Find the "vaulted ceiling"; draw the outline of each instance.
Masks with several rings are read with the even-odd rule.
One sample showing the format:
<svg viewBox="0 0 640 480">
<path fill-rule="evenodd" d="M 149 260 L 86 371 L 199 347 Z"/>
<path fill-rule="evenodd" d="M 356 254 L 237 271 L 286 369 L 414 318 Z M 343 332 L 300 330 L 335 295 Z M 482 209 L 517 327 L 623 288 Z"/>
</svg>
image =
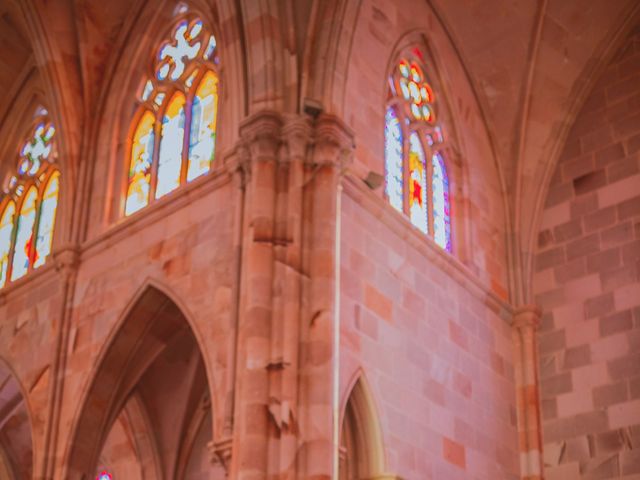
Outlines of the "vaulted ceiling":
<svg viewBox="0 0 640 480">
<path fill-rule="evenodd" d="M 521 262 L 526 273 L 536 221 L 536 211 L 546 192 L 544 187 L 571 123 L 599 69 L 640 15 L 640 2 L 635 0 L 423 0 L 431 6 L 446 29 L 465 66 L 482 111 L 512 210 L 509 214 L 516 240 L 515 250 L 525 256 Z M 79 119 L 88 113 L 103 91 L 108 70 L 122 54 L 135 19 L 148 3 L 140 0 L 0 0 L 0 133 L 4 124 L 11 121 L 11 106 L 25 80 L 25 73 L 35 65 L 41 70 L 48 67 L 46 49 L 62 57 L 66 88 L 56 105 L 77 110 Z M 279 34 L 284 48 L 298 57 L 298 65 L 305 63 L 299 58 L 312 50 L 307 48 L 309 19 L 320 7 L 312 0 L 229 1 L 195 0 L 191 3 L 222 5 L 215 8 L 240 11 L 245 37 L 254 39 L 256 28 L 256 10 L 262 9 L 287 19 Z M 158 9 L 173 9 L 174 0 L 157 0 Z M 360 0 L 373 2 L 381 9 L 388 0 Z M 46 78 L 56 77 L 56 71 L 49 69 Z M 274 33 L 275 28 L 263 30 Z"/>
</svg>

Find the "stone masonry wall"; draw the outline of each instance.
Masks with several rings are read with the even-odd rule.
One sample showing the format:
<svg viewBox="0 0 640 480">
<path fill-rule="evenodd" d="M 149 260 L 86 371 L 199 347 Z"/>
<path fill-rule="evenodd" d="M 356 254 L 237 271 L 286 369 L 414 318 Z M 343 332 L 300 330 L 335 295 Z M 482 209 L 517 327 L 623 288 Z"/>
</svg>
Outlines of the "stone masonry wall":
<svg viewBox="0 0 640 480">
<path fill-rule="evenodd" d="M 640 477 L 640 363 L 640 29 L 636 28 L 605 70 L 577 117 L 554 175 L 547 198 L 538 240 L 534 284 L 535 300 L 543 309 L 539 348 L 545 467 L 547 480 L 585 478 L 599 479 Z"/>
<path fill-rule="evenodd" d="M 341 280 L 341 396 L 343 403 L 357 372 L 361 371 L 371 389 L 381 424 L 387 471 L 406 479 L 515 479 L 519 472 L 511 328 L 501 315 L 501 304 L 491 304 L 479 286 L 470 281 L 471 272 L 456 280 L 455 262 L 388 205 L 369 191 L 359 191 L 356 186 L 346 184 L 342 202 Z"/>
</svg>

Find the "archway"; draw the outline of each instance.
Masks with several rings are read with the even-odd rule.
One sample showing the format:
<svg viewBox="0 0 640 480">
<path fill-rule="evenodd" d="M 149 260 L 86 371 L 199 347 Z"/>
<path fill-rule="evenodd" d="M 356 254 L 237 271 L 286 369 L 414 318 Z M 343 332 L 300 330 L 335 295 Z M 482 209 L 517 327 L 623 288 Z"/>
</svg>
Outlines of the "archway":
<svg viewBox="0 0 640 480">
<path fill-rule="evenodd" d="M 204 360 L 194 333 L 181 309 L 165 294 L 156 288 L 148 287 L 128 311 L 101 358 L 79 417 L 68 457 L 66 478 L 94 479 L 102 472 L 110 473 L 114 479 L 126 478 L 134 480 L 224 478 L 224 471 L 207 463 L 207 443 L 212 439 L 212 428 L 210 394 Z"/>
<path fill-rule="evenodd" d="M 354 384 L 345 407 L 342 424 L 341 433 L 339 480 L 362 480 L 379 478 L 384 475 L 384 452 L 381 432 L 371 393 L 362 376 L 360 376 Z"/>
<path fill-rule="evenodd" d="M 31 427 L 26 403 L 23 393 L 17 380 L 7 365 L 0 359 L 0 478 L 12 480 L 28 480 L 32 478 L 33 462 L 33 452 Z"/>
</svg>

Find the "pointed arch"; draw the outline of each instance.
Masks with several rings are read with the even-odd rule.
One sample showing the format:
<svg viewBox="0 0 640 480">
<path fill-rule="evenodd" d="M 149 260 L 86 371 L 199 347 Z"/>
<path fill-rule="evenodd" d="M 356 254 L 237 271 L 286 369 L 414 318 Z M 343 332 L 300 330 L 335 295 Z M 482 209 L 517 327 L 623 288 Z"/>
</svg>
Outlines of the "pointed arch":
<svg viewBox="0 0 640 480">
<path fill-rule="evenodd" d="M 359 372 L 351 388 L 343 409 L 341 432 L 340 480 L 362 480 L 383 475 L 385 470 L 385 458 L 382 433 L 372 393 L 363 374 Z"/>
<path fill-rule="evenodd" d="M 102 349 L 73 427 L 65 463 L 65 478 L 80 478 L 84 475 L 95 475 L 103 446 L 114 422 L 124 413 L 131 416 L 133 412 L 143 412 L 137 422 L 128 422 L 136 427 L 137 435 L 144 434 L 149 436 L 148 440 L 135 442 L 140 468 L 150 468 L 152 477 L 162 471 L 171 478 L 175 469 L 176 455 L 170 452 L 178 452 L 179 444 L 172 446 L 171 442 L 180 442 L 191 423 L 203 395 L 211 399 L 210 381 L 197 332 L 191 326 L 188 312 L 171 296 L 156 286 L 147 284 L 135 298 L 125 312 Z M 171 406 L 174 424 L 167 430 L 167 404 L 153 404 L 155 398 L 160 402 L 166 402 L 167 395 L 158 395 L 160 386 L 169 378 L 178 378 L 181 386 L 166 389 L 180 396 Z M 164 374 L 169 368 L 183 368 L 178 375 Z M 158 452 L 155 460 L 149 460 L 149 452 Z M 131 409 L 131 399 L 135 397 L 139 399 Z M 145 456 L 141 451 L 140 445 L 144 446 Z"/>
<path fill-rule="evenodd" d="M 32 441 L 32 421 L 26 398 L 26 393 L 9 364 L 0 357 L 0 478 L 11 480 L 28 480 L 32 478 L 34 459 L 34 451 Z"/>
</svg>

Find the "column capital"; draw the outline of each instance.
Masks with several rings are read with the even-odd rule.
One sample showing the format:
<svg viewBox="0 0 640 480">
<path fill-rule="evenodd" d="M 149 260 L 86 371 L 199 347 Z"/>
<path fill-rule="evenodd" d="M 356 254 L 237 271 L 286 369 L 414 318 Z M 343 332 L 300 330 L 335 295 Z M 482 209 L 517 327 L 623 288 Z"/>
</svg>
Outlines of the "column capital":
<svg viewBox="0 0 640 480">
<path fill-rule="evenodd" d="M 78 248 L 76 245 L 68 244 L 60 247 L 53 252 L 53 259 L 56 270 L 64 274 L 67 274 L 78 267 L 80 260 L 80 253 Z"/>
<path fill-rule="evenodd" d="M 533 304 L 525 305 L 516 308 L 513 315 L 512 326 L 518 329 L 527 327 L 531 327 L 537 329 L 540 323 L 541 311 L 539 307 Z"/>
<path fill-rule="evenodd" d="M 249 150 L 252 160 L 276 160 L 281 143 L 282 123 L 282 117 L 279 113 L 267 110 L 263 110 L 252 115 L 245 119 L 240 125 L 240 132 L 241 144 Z"/>
<path fill-rule="evenodd" d="M 316 147 L 313 159 L 314 163 L 320 165 L 335 165 L 339 168 L 342 169 L 350 162 L 354 148 L 354 136 L 353 132 L 339 117 L 332 115 L 321 115 L 316 123 L 315 130 L 315 145 Z"/>
<path fill-rule="evenodd" d="M 311 141 L 313 133 L 313 129 L 308 118 L 298 115 L 287 117 L 282 130 L 282 136 L 288 150 L 289 155 L 289 159 L 294 158 L 299 158 L 303 160 L 306 158 L 307 148 Z"/>
</svg>

